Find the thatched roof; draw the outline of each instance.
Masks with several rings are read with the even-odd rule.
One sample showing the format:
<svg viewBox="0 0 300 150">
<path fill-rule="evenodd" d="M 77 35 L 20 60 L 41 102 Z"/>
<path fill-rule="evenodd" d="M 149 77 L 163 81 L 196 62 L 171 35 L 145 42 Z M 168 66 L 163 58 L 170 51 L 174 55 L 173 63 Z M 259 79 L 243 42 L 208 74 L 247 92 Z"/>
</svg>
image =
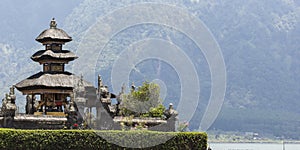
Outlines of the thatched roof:
<svg viewBox="0 0 300 150">
<path fill-rule="evenodd" d="M 73 60 L 77 58 L 78 58 L 73 52 L 66 50 L 55 51 L 49 50 L 41 50 L 32 55 L 31 59 L 35 61 L 38 61 L 44 58 L 48 58 L 61 59 Z"/>
<path fill-rule="evenodd" d="M 93 86 L 92 84 L 88 82 L 83 80 L 79 77 L 75 75 L 68 72 L 50 72 L 52 73 L 44 72 L 40 72 L 16 84 L 15 87 L 20 91 L 31 89 L 60 89 L 58 88 L 68 89 L 72 90 L 74 86 L 81 82 L 84 87 L 89 87 Z"/>
<path fill-rule="evenodd" d="M 36 39 L 36 41 L 43 43 L 43 42 L 52 41 L 56 41 L 67 42 L 72 41 L 72 38 L 63 30 L 56 27 L 56 21 L 53 19 L 50 24 L 50 28 L 43 31 Z"/>
<path fill-rule="evenodd" d="M 43 31 L 36 39 L 36 41 L 43 43 L 43 42 L 50 41 L 60 41 L 67 42 L 72 41 L 72 38 L 63 30 L 58 28 L 54 28 L 52 29 L 48 29 Z"/>
</svg>

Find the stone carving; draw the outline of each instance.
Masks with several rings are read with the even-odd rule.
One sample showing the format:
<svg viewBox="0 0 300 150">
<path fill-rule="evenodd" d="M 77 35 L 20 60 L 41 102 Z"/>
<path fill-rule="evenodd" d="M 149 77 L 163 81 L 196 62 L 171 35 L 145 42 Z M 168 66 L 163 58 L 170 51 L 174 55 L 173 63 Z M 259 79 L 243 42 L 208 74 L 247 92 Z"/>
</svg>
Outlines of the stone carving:
<svg viewBox="0 0 300 150">
<path fill-rule="evenodd" d="M 8 94 L 5 94 L 5 98 L 2 99 L 2 110 L 5 109 L 8 102 L 7 100 L 8 96 Z"/>
<path fill-rule="evenodd" d="M 4 101 L 3 99 L 2 111 L 5 110 L 15 111 L 16 110 L 16 106 L 15 103 L 16 97 L 14 93 L 14 87 L 11 87 L 10 90 L 9 94 L 6 94 Z"/>
<path fill-rule="evenodd" d="M 13 122 L 15 114 L 16 108 L 17 110 L 15 103 L 16 97 L 14 93 L 14 87 L 12 86 L 9 93 L 5 94 L 5 97 L 2 101 L 2 106 L 1 110 L 3 118 L 3 127 L 9 127 L 9 128 L 13 127 Z"/>
<path fill-rule="evenodd" d="M 136 88 L 134 82 L 132 82 L 131 88 L 131 92 L 135 91 Z"/>
<path fill-rule="evenodd" d="M 178 114 L 178 112 L 173 108 L 173 104 L 171 102 L 169 105 L 169 108 L 165 110 L 164 114 L 166 117 L 168 119 L 173 116 L 177 116 Z"/>
</svg>

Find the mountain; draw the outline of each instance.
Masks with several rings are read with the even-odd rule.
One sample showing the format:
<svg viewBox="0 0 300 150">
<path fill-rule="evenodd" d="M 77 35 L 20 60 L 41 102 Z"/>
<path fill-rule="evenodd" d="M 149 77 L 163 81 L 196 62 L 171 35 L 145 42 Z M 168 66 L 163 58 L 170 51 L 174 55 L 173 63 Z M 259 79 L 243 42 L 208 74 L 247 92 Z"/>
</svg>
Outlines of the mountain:
<svg viewBox="0 0 300 150">
<path fill-rule="evenodd" d="M 293 0 L 258 0 L 246 1 L 238 0 L 234 1 L 188 0 L 151 0 L 147 1 L 135 0 L 116 2 L 104 0 L 77 0 L 70 2 L 54 0 L 48 2 L 33 0 L 28 2 L 12 1 L 5 0 L 5 5 L 0 6 L 0 16 L 2 28 L 0 28 L 0 51 L 1 55 L 0 76 L 0 93 L 6 92 L 9 86 L 39 70 L 38 66 L 28 58 L 41 47 L 33 39 L 44 29 L 48 27 L 48 23 L 52 17 L 56 17 L 59 27 L 64 29 L 75 40 L 65 46 L 77 52 L 89 29 L 101 18 L 125 7 L 147 2 L 161 3 L 180 8 L 187 11 L 205 24 L 217 41 L 221 50 L 225 63 L 227 76 L 225 99 L 222 109 L 217 119 L 209 130 L 252 132 L 258 132 L 265 135 L 269 134 L 282 137 L 298 139 L 300 134 L 300 108 L 300 76 L 300 53 L 299 49 L 300 31 L 299 21 L 300 17 L 300 2 Z M 122 51 L 138 40 L 148 38 L 161 39 L 170 41 L 184 51 L 193 63 L 199 76 L 200 89 L 201 93 L 197 110 L 190 121 L 190 130 L 197 130 L 207 105 L 211 90 L 211 77 L 208 63 L 200 48 L 185 34 L 171 27 L 154 24 L 143 24 L 126 28 L 112 37 L 103 50 L 99 54 L 94 75 L 100 73 L 111 88 L 110 80 L 112 65 Z M 139 85 L 142 80 L 150 80 L 159 79 L 164 82 L 167 93 L 165 104 L 172 102 L 177 106 L 180 99 L 180 78 L 173 66 L 164 61 L 154 60 L 147 60 L 137 65 L 130 75 L 130 80 Z M 87 49 L 92 49 L 94 45 L 85 45 Z M 106 31 L 111 28 L 103 26 Z"/>
</svg>

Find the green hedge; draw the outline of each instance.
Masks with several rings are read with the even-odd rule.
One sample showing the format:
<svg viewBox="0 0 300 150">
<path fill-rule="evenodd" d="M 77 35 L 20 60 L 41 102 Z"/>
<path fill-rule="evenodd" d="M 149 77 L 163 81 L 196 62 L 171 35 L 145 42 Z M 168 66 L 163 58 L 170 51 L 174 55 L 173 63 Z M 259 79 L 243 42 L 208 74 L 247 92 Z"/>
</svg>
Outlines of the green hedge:
<svg viewBox="0 0 300 150">
<path fill-rule="evenodd" d="M 105 131 L 83 130 L 28 130 L 6 129 L 0 129 L 0 149 L 49 149 L 53 150 L 62 149 L 84 149 L 88 150 L 93 149 L 123 149 L 155 149 L 159 150 L 164 149 L 193 149 L 206 150 L 207 144 L 207 134 L 198 132 L 166 132 L 144 131 Z M 124 148 L 126 147 L 135 147 L 133 148 Z"/>
</svg>

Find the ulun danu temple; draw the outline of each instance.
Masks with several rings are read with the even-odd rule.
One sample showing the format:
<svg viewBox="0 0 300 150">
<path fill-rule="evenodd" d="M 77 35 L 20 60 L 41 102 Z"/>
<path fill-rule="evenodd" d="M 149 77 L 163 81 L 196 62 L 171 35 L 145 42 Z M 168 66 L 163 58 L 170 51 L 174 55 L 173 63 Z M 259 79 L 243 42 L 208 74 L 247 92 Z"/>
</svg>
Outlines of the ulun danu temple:
<svg viewBox="0 0 300 150">
<path fill-rule="evenodd" d="M 63 49 L 63 45 L 73 40 L 64 30 L 57 28 L 57 24 L 54 18 L 50 21 L 50 28 L 43 31 L 35 40 L 45 46 L 45 50 L 39 50 L 30 58 L 34 61 L 42 65 L 43 70 L 27 78 L 12 86 L 9 92 L 2 101 L 2 107 L 0 113 L 0 127 L 34 129 L 50 129 L 77 128 L 85 123 L 85 127 L 91 127 L 97 129 L 121 129 L 120 123 L 126 123 L 127 119 L 118 114 L 118 107 L 122 100 L 121 96 L 124 92 L 124 86 L 122 91 L 117 95 L 109 92 L 108 87 L 104 85 L 100 75 L 98 77 L 98 85 L 96 89 L 91 83 L 84 81 L 82 76 L 77 76 L 65 70 L 65 65 L 78 58 L 73 52 Z M 171 131 L 175 131 L 175 124 L 177 113 L 171 106 L 166 110 L 167 118 L 132 118 L 129 122 L 137 123 L 141 122 L 148 125 L 152 130 Z M 15 92 L 15 88 L 25 95 L 26 106 L 25 105 L 26 114 L 16 113 L 17 107 L 15 103 L 16 99 Z M 96 121 L 91 125 L 91 118 L 84 114 L 91 114 L 92 107 L 96 109 Z M 117 98 L 118 104 L 112 104 L 112 98 Z"/>
</svg>

